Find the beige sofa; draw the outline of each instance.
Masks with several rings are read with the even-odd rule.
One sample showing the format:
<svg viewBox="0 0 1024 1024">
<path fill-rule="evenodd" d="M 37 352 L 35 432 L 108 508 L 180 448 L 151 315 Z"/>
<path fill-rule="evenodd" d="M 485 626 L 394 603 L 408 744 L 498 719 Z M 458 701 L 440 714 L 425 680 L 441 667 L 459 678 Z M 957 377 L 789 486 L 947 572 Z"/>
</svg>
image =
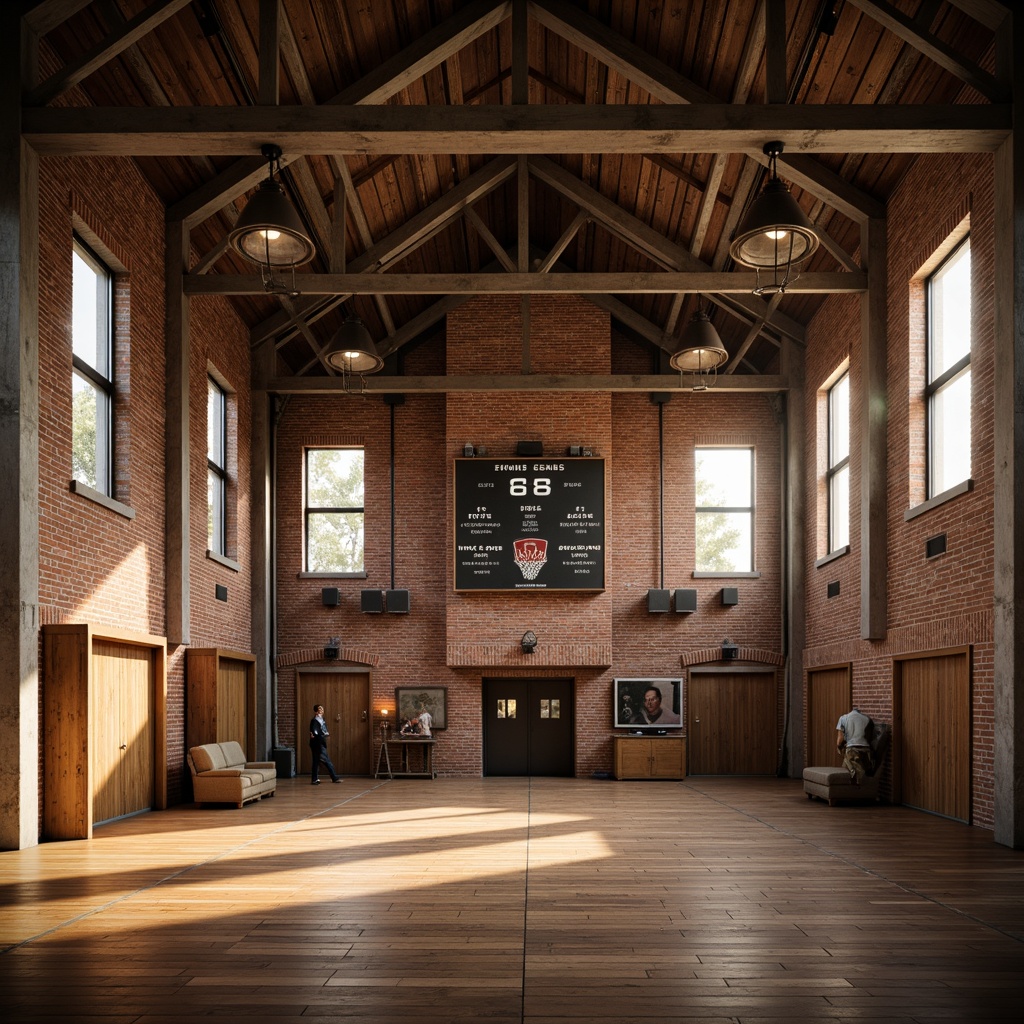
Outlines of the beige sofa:
<svg viewBox="0 0 1024 1024">
<path fill-rule="evenodd" d="M 879 789 L 891 732 L 890 725 L 875 722 L 871 740 L 873 772 L 864 778 L 860 785 L 854 784 L 848 771 L 840 766 L 808 767 L 803 770 L 803 787 L 808 799 L 816 797 L 827 801 L 830 806 L 847 801 L 879 800 L 880 796 Z"/>
<path fill-rule="evenodd" d="M 276 767 L 274 762 L 246 762 L 244 752 L 236 740 L 220 743 L 212 743 L 191 747 L 187 759 L 192 775 L 194 799 L 197 807 L 207 803 L 231 803 L 240 808 L 248 802 L 276 795 Z"/>
</svg>

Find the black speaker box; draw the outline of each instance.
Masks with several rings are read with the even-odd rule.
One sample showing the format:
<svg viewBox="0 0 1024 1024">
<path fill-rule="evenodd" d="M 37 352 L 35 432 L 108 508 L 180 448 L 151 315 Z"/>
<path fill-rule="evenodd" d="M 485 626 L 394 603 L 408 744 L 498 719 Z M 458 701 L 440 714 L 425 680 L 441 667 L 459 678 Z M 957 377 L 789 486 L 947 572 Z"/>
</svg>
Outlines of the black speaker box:
<svg viewBox="0 0 1024 1024">
<path fill-rule="evenodd" d="M 734 587 L 723 587 L 721 590 L 721 602 L 723 606 L 731 606 L 738 605 L 738 589 Z"/>
<path fill-rule="evenodd" d="M 361 611 L 365 613 L 379 613 L 383 612 L 384 591 L 379 590 L 361 590 Z"/>
<path fill-rule="evenodd" d="M 697 611 L 697 593 L 696 589 L 676 589 L 674 595 L 675 611 L 678 613 L 692 613 Z"/>
<path fill-rule="evenodd" d="M 526 441 L 522 440 L 517 443 L 516 454 L 520 456 L 536 457 L 543 455 L 543 441 Z"/>
<path fill-rule="evenodd" d="M 671 592 L 667 589 L 648 589 L 648 612 L 668 612 L 670 609 L 670 602 Z"/>
<path fill-rule="evenodd" d="M 329 607 L 337 607 L 340 603 L 340 592 L 338 587 L 324 587 L 322 590 L 322 605 Z"/>
<path fill-rule="evenodd" d="M 386 610 L 390 613 L 408 613 L 410 610 L 410 591 L 407 589 L 390 589 L 386 591 Z"/>
</svg>

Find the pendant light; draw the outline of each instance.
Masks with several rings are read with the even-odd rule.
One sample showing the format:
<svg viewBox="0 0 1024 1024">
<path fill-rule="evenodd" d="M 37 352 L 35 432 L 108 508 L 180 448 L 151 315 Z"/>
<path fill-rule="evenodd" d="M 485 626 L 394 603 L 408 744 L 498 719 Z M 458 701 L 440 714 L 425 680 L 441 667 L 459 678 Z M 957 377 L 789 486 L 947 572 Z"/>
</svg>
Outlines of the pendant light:
<svg viewBox="0 0 1024 1024">
<path fill-rule="evenodd" d="M 228 237 L 229 244 L 245 259 L 260 266 L 264 284 L 268 290 L 279 290 L 272 277 L 274 268 L 293 268 L 310 261 L 316 253 L 314 243 L 279 181 L 275 180 L 275 168 L 280 173 L 281 148 L 267 143 L 261 149 L 262 154 L 268 161 L 268 176 L 251 196 Z"/>
<path fill-rule="evenodd" d="M 345 392 L 361 393 L 365 386 L 362 375 L 377 372 L 384 367 L 384 361 L 380 356 L 366 326 L 359 317 L 349 314 L 320 354 L 324 363 L 341 374 Z"/>
<path fill-rule="evenodd" d="M 706 390 L 714 385 L 719 367 L 729 360 L 728 353 L 708 315 L 704 310 L 698 310 L 684 328 L 678 350 L 670 357 L 670 365 L 682 374 L 691 374 L 694 381 L 692 389 L 696 391 Z"/>
<path fill-rule="evenodd" d="M 789 188 L 779 179 L 776 169 L 777 158 L 783 151 L 783 142 L 769 142 L 762 149 L 769 158 L 769 178 L 760 194 L 750 206 L 730 246 L 730 254 L 735 262 L 757 270 L 757 286 L 753 293 L 759 295 L 784 293 L 792 278 L 792 269 L 817 249 L 820 240 L 807 216 L 790 193 Z M 761 271 L 770 274 L 770 280 L 761 283 Z"/>
</svg>

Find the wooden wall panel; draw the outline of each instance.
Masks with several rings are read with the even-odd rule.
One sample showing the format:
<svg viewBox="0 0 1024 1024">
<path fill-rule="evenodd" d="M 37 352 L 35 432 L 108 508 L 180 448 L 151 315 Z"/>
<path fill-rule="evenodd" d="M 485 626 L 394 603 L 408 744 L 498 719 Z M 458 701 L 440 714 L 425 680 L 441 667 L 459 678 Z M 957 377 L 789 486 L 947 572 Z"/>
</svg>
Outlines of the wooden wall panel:
<svg viewBox="0 0 1024 1024">
<path fill-rule="evenodd" d="M 778 736 L 777 721 L 778 687 L 775 673 L 690 673 L 687 702 L 687 725 L 690 774 L 772 775 L 776 773 L 778 762 Z"/>
<path fill-rule="evenodd" d="M 899 800 L 903 804 L 963 821 L 970 821 L 971 719 L 970 650 L 964 649 L 897 661 L 894 674 L 894 700 L 896 735 L 896 784 Z"/>
<path fill-rule="evenodd" d="M 807 764 L 814 766 L 840 765 L 843 759 L 836 749 L 835 738 L 836 725 L 841 715 L 849 711 L 852 705 L 852 669 L 850 665 L 842 665 L 815 670 L 808 673 L 807 738 Z"/>
</svg>

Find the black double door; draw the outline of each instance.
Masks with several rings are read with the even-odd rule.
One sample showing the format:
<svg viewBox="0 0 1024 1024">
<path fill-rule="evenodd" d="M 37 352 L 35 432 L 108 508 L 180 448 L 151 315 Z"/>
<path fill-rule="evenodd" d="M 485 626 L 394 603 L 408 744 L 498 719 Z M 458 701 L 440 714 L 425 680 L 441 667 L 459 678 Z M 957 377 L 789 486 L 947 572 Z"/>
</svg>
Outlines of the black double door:
<svg viewBox="0 0 1024 1024">
<path fill-rule="evenodd" d="M 488 776 L 574 776 L 573 683 L 571 679 L 495 679 L 483 679 L 484 774 Z"/>
</svg>

